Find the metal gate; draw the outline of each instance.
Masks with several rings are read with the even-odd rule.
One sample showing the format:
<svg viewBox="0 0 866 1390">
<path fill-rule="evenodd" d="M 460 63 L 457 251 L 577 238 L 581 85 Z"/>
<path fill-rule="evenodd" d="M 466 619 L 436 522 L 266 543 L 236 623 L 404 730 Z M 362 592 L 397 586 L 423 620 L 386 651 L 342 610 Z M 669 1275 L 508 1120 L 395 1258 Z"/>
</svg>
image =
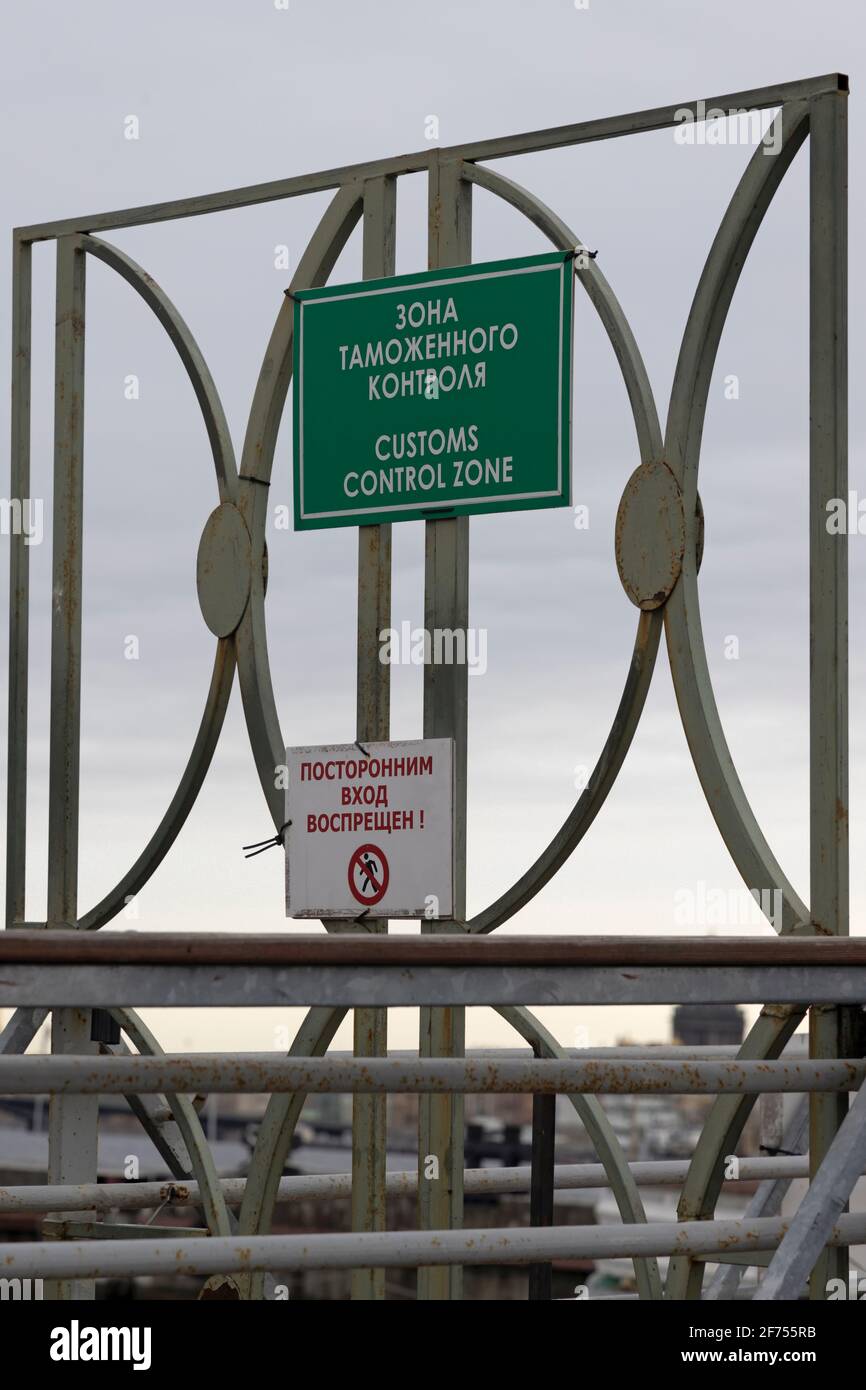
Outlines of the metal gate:
<svg viewBox="0 0 866 1390">
<path fill-rule="evenodd" d="M 866 998 L 866 951 L 848 938 L 847 542 L 826 529 L 827 501 L 846 497 L 846 79 L 836 74 L 696 102 L 362 164 L 189 199 L 16 229 L 14 240 L 12 498 L 29 497 L 31 245 L 57 241 L 56 354 L 48 895 L 44 921 L 25 918 L 29 585 L 24 535 L 11 538 L 7 911 L 0 1004 L 18 1006 L 2 1037 L 0 1091 L 51 1093 L 49 1187 L 0 1192 L 0 1208 L 54 1212 L 56 1243 L 0 1247 L 7 1272 L 49 1279 L 53 1297 L 92 1296 L 95 1277 L 176 1268 L 211 1277 L 236 1297 L 261 1297 L 269 1268 L 350 1267 L 355 1298 L 383 1298 L 386 1267 L 418 1266 L 421 1298 L 459 1298 L 462 1266 L 496 1259 L 532 1265 L 534 1297 L 547 1297 L 544 1266 L 557 1255 L 632 1255 L 642 1298 L 699 1298 L 707 1254 L 771 1256 L 757 1298 L 796 1298 L 811 1273 L 813 1298 L 847 1273 L 847 1245 L 866 1238 L 866 1217 L 839 1215 L 866 1160 L 866 1094 L 857 1028 Z M 590 781 L 549 846 L 498 901 L 465 918 L 467 666 L 425 665 L 423 735 L 455 739 L 457 868 L 454 920 L 423 924 L 420 938 L 393 938 L 356 922 L 327 922 L 327 937 L 139 936 L 100 932 L 158 868 L 196 800 L 218 740 L 237 668 L 253 757 L 278 839 L 285 816 L 275 774 L 286 756 L 269 669 L 265 628 L 267 491 L 293 362 L 291 297 L 280 307 L 259 376 L 238 461 L 210 370 L 179 312 L 144 269 L 101 236 L 104 232 L 331 190 L 334 194 L 286 292 L 325 284 L 354 227 L 362 222 L 364 278 L 394 273 L 396 179 L 412 172 L 428 175 L 430 268 L 470 262 L 472 195 L 478 185 L 523 213 L 556 248 L 575 251 L 574 272 L 604 326 L 628 391 L 640 461 L 625 487 L 616 525 L 616 566 L 638 618 L 621 698 Z M 196 393 L 213 454 L 219 500 L 198 549 L 201 614 L 217 640 L 210 688 L 189 761 L 165 815 L 138 859 L 102 901 L 83 911 L 78 900 L 85 284 L 88 255 L 112 267 L 154 312 L 178 352 Z M 766 842 L 737 776 L 714 699 L 701 630 L 698 578 L 704 522 L 697 488 L 701 437 L 715 355 L 741 270 L 764 214 L 796 153 L 808 139 L 810 167 L 810 761 L 811 904 L 800 900 Z M 642 712 L 664 628 L 683 728 L 713 816 L 746 886 L 782 903 L 780 941 L 565 937 L 489 938 L 555 875 L 592 824 L 621 768 Z M 600 266 L 571 228 L 526 189 L 495 171 L 496 159 L 674 126 L 686 110 L 699 121 L 709 107 L 731 113 L 776 108 L 772 154 L 758 147 L 740 180 L 708 255 L 685 326 L 664 430 L 636 339 Z M 684 1000 L 765 1004 L 737 1058 L 709 1061 L 680 1048 L 571 1053 L 535 1019 L 528 1003 L 672 1003 Z M 97 1217 L 109 1200 L 95 1180 L 98 1094 L 124 1092 L 176 1175 L 163 1200 L 198 1197 L 210 1239 L 105 1239 Z M 275 1203 L 309 1191 L 282 1169 L 307 1092 L 350 1089 L 355 1095 L 352 1181 L 321 1179 L 322 1190 L 352 1200 L 353 1235 L 305 1238 L 268 1235 Z M 233 1004 L 311 1005 L 288 1057 L 166 1056 L 131 1006 Z M 597 1097 L 606 1090 L 719 1092 L 690 1163 L 629 1166 Z M 809 1092 L 809 1159 L 755 1158 L 747 1171 L 764 1178 L 743 1222 L 712 1220 L 725 1164 L 761 1091 Z M 359 527 L 357 739 L 389 738 L 389 670 L 378 661 L 378 633 L 391 623 L 391 526 Z M 463 1094 L 513 1089 L 537 1096 L 533 1172 L 463 1172 Z M 219 1181 L 190 1092 L 272 1091 L 246 1182 Z M 468 628 L 469 518 L 425 522 L 425 617 L 427 630 Z M 550 1226 L 552 1186 L 609 1184 L 623 1216 L 621 1227 L 576 1229 Z M 395 1090 L 420 1092 L 419 1174 L 385 1175 L 385 1097 Z M 463 1192 L 533 1186 L 532 1229 L 463 1231 Z M 600 1166 L 577 1173 L 553 1165 L 549 1097 L 567 1091 L 595 1146 Z M 535 1056 L 465 1057 L 465 1007 L 494 1005 Z M 387 1056 L 387 1007 L 421 1005 L 419 1055 L 413 1059 Z M 651 1176 L 681 1185 L 678 1223 L 647 1224 L 639 1189 Z M 384 1231 L 386 1192 L 418 1191 L 419 1231 Z M 789 1227 L 777 1215 L 784 1188 L 808 1169 L 812 1185 Z M 810 1062 L 777 1060 L 809 1008 Z M 325 1055 L 348 1008 L 354 1009 L 354 1059 Z M 94 1041 L 93 1010 L 111 1013 L 127 1041 Z M 21 1056 L 51 1010 L 52 1057 Z M 153 1183 L 110 1195 L 128 1211 L 154 1203 Z M 723 1265 L 709 1296 L 731 1297 L 743 1264 Z M 424 1155 L 441 1161 L 440 1181 L 424 1181 Z M 672 1256 L 664 1289 L 656 1258 Z"/>
</svg>

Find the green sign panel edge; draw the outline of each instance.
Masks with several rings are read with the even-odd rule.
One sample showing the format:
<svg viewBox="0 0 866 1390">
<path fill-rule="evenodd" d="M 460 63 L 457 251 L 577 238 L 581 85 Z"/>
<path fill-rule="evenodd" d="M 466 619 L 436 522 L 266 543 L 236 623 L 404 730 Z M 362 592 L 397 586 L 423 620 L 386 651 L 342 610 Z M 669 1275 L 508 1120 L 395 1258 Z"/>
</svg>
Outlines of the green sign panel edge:
<svg viewBox="0 0 866 1390">
<path fill-rule="evenodd" d="M 293 321 L 294 355 L 293 390 L 293 429 L 294 523 L 296 531 L 326 528 L 555 507 L 571 504 L 571 380 L 574 277 L 570 267 L 574 252 L 551 252 L 532 256 L 480 263 L 295 291 Z M 417 288 L 420 293 L 469 281 L 502 279 L 546 270 L 559 272 L 557 401 L 556 414 L 558 433 L 556 487 L 514 495 L 506 493 L 481 499 L 437 501 L 421 497 L 416 501 L 385 506 L 372 501 L 368 506 L 352 506 L 349 497 L 345 509 L 312 512 L 304 510 L 303 408 L 304 372 L 304 312 L 318 304 L 394 294 Z"/>
</svg>

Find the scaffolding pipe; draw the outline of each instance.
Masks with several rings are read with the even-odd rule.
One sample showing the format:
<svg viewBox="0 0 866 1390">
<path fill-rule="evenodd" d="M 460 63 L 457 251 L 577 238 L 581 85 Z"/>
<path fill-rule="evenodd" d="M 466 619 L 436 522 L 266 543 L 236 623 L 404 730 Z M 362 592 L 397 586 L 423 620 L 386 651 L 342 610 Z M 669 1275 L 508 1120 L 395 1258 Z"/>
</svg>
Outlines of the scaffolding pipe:
<svg viewBox="0 0 866 1390">
<path fill-rule="evenodd" d="M 116 1211 L 138 1211 L 167 1206 L 182 1207 L 196 1204 L 199 1200 L 198 1184 L 193 1181 L 169 1180 L 129 1183 L 116 1182 L 74 1185 L 15 1185 L 0 1188 L 0 1213 L 93 1210 L 100 1214 Z M 277 1204 L 296 1204 L 312 1200 L 350 1198 L 352 1176 L 348 1173 L 285 1177 L 279 1184 Z M 464 1187 L 467 1194 L 488 1195 L 529 1192 L 532 1169 L 528 1166 L 464 1170 Z M 725 1181 L 734 1182 L 802 1178 L 808 1176 L 808 1155 L 738 1158 L 737 1176 Z M 690 1165 L 688 1160 L 661 1160 L 631 1163 L 630 1172 L 639 1184 L 678 1187 L 687 1175 Z M 553 1184 L 557 1190 L 608 1189 L 611 1181 L 601 1164 L 556 1165 Z M 396 1170 L 386 1174 L 387 1195 L 412 1195 L 417 1191 L 418 1175 L 416 1170 Z M 241 1206 L 246 1186 L 246 1178 L 226 1178 L 220 1183 L 227 1206 Z"/>
<path fill-rule="evenodd" d="M 737 1220 L 624 1224 L 600 1227 L 563 1226 L 540 1229 L 497 1228 L 445 1231 L 212 1237 L 206 1240 L 142 1239 L 93 1242 L 8 1243 L 0 1245 L 0 1266 L 7 1278 L 106 1278 L 118 1276 L 244 1274 L 255 1272 L 372 1267 L 396 1268 L 454 1264 L 493 1265 L 651 1256 L 732 1254 L 773 1250 L 780 1242 L 790 1223 L 780 1218 L 764 1218 L 748 1222 Z M 834 1247 L 866 1242 L 866 1214 L 841 1216 L 827 1240 Z"/>
<path fill-rule="evenodd" d="M 866 1060 L 703 1062 L 626 1061 L 529 1060 L 415 1059 L 410 1062 L 388 1058 L 348 1059 L 283 1057 L 269 1053 L 223 1054 L 204 1053 L 119 1056 L 0 1056 L 0 1094 L 186 1093 L 430 1093 L 557 1093 L 630 1094 L 641 1093 L 690 1094 L 853 1091 L 866 1079 Z"/>
</svg>

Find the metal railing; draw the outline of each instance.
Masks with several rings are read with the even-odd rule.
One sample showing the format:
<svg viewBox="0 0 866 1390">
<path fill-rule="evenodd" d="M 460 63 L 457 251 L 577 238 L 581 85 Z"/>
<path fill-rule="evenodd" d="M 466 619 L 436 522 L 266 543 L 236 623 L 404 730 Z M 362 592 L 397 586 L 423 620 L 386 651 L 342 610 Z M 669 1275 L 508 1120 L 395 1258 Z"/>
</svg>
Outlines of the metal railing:
<svg viewBox="0 0 866 1390">
<path fill-rule="evenodd" d="M 857 1237 L 860 1218 L 839 1214 L 864 1162 L 864 1089 L 846 1106 L 860 1075 L 856 1012 L 866 1000 L 866 964 L 858 941 L 848 941 L 847 552 L 825 526 L 827 501 L 847 494 L 847 78 L 838 73 L 534 132 L 410 154 L 197 197 L 17 228 L 13 237 L 12 499 L 30 496 L 31 286 L 33 244 L 57 241 L 48 900 L 37 920 L 26 911 L 30 555 L 23 532 L 11 536 L 6 932 L 0 938 L 0 1005 L 17 1009 L 1 1038 L 5 1084 L 52 1088 L 48 1178 L 51 1188 L 94 1186 L 99 1089 L 127 1082 L 130 1104 L 181 1182 L 195 1181 L 211 1239 L 192 1241 L 188 1268 L 231 1271 L 240 1294 L 259 1297 L 268 1261 L 349 1261 L 354 1297 L 382 1298 L 387 1263 L 419 1264 L 421 1297 L 460 1297 L 460 1265 L 489 1257 L 489 1234 L 463 1232 L 463 1089 L 494 1083 L 493 1067 L 463 1057 L 466 1007 L 494 1006 L 538 1059 L 516 1062 L 512 1081 L 538 1096 L 538 1136 L 545 1128 L 545 1095 L 566 1088 L 610 1183 L 624 1225 L 616 1230 L 507 1232 L 509 1255 L 536 1264 L 564 1248 L 630 1251 L 641 1297 L 700 1297 L 706 1253 L 726 1237 L 713 1217 L 726 1155 L 736 1146 L 759 1089 L 810 1091 L 810 1191 L 786 1231 L 773 1209 L 784 1177 L 768 1178 L 748 1226 L 774 1255 L 757 1297 L 797 1297 L 810 1270 L 814 1298 L 847 1272 L 845 1242 Z M 327 281 L 355 226 L 363 224 L 363 277 L 393 274 L 398 177 L 428 175 L 430 267 L 471 261 L 471 204 L 477 186 L 513 207 L 560 251 L 583 246 L 575 231 L 528 190 L 489 166 L 498 159 L 677 126 L 687 115 L 778 108 L 767 145 L 755 150 L 717 230 L 685 326 L 665 428 L 634 333 L 596 258 L 575 257 L 575 276 L 600 318 L 626 385 L 639 462 L 623 493 L 614 546 L 622 586 L 639 611 L 621 698 L 589 782 L 551 843 L 497 900 L 470 918 L 464 910 L 468 672 L 461 666 L 424 667 L 424 735 L 455 740 L 455 917 L 422 925 L 421 939 L 376 937 L 361 922 L 328 923 L 329 939 L 134 937 L 99 932 L 154 875 L 184 824 L 212 761 L 237 670 L 252 753 L 274 830 L 284 826 L 283 794 L 274 775 L 286 753 L 269 667 L 265 618 L 265 533 L 277 435 L 293 368 L 292 293 Z M 192 382 L 212 448 L 219 502 L 250 542 L 243 555 L 207 551 L 198 586 L 203 616 L 216 640 L 210 687 L 190 758 L 165 814 L 141 854 L 101 901 L 83 910 L 78 895 L 82 613 L 86 264 L 94 256 L 114 270 L 159 319 Z M 768 846 L 739 780 L 716 706 L 701 629 L 698 578 L 704 529 L 698 487 L 701 437 L 715 357 L 743 264 L 773 196 L 802 146 L 809 146 L 810 334 L 810 903 L 802 901 Z M 778 941 L 492 938 L 490 934 L 524 908 L 568 859 L 599 813 L 626 757 L 645 705 L 663 628 L 687 744 L 720 833 L 744 882 L 773 912 Z M 325 191 L 334 191 L 276 316 L 237 455 L 208 365 L 178 309 L 144 269 L 97 234 Z M 136 1006 L 307 1005 L 289 1062 L 240 1061 L 235 1077 L 265 1076 L 272 1090 L 236 1216 L 217 1177 L 197 1110 L 180 1086 L 194 1088 L 195 1058 L 165 1058 Z M 528 1004 L 660 1004 L 700 1002 L 763 1004 L 736 1063 L 572 1057 L 530 1011 Z M 267 1234 L 306 1090 L 335 1084 L 355 1091 L 351 1236 L 321 1236 L 309 1249 Z M 659 1230 L 646 1221 L 638 1183 L 596 1093 L 623 1083 L 718 1092 L 681 1187 L 677 1222 Z M 387 1059 L 386 1008 L 421 1006 L 419 1058 L 409 1064 L 420 1092 L 419 1154 L 441 1158 L 442 1181 L 418 1184 L 419 1234 L 385 1232 L 384 1095 L 408 1064 Z M 358 530 L 357 738 L 389 738 L 389 671 L 377 659 L 378 633 L 391 624 L 391 530 L 386 524 Z M 465 517 L 425 522 L 425 619 L 431 628 L 468 628 L 469 522 Z M 169 1240 L 16 1247 L 14 1257 L 53 1272 L 52 1296 L 92 1296 L 90 1281 L 113 1263 L 131 1271 L 171 1257 Z M 812 1059 L 796 1081 L 778 1058 L 809 1008 Z M 349 1008 L 355 1010 L 354 1063 L 322 1060 Z M 50 1011 L 53 1059 L 21 1057 Z M 213 1089 L 229 1085 L 230 1057 L 199 1072 Z M 125 1042 L 100 1043 L 99 1011 L 108 1011 Z M 536 1165 L 554 1173 L 549 1135 L 538 1139 Z M 532 1213 L 546 1219 L 550 1201 L 537 1193 Z M 657 1262 L 672 1255 L 664 1288 Z"/>
<path fill-rule="evenodd" d="M 13 1277 L 76 1280 L 174 1273 L 204 1277 L 225 1275 L 240 1292 L 247 1278 L 277 1270 L 431 1267 L 480 1264 L 525 1264 L 541 1270 L 552 1261 L 630 1257 L 640 1266 L 656 1267 L 659 1257 L 687 1257 L 698 1263 L 771 1264 L 755 1297 L 799 1295 L 815 1250 L 866 1241 L 866 1215 L 840 1215 L 851 1188 L 866 1166 L 866 1060 L 858 1057 L 818 1060 L 792 1055 L 758 1061 L 733 1055 L 731 1049 L 648 1048 L 568 1049 L 566 1055 L 542 1058 L 507 1050 L 434 1060 L 405 1053 L 384 1058 L 278 1056 L 267 1054 L 131 1055 L 105 1044 L 99 1056 L 0 1055 L 0 1094 L 156 1096 L 166 1113 L 190 1095 L 249 1092 L 291 1096 L 296 1103 L 312 1092 L 393 1093 L 526 1093 L 534 1096 L 612 1094 L 695 1095 L 857 1092 L 856 1099 L 799 1212 L 789 1221 L 776 1214 L 786 1186 L 809 1173 L 808 1154 L 739 1158 L 736 1181 L 758 1180 L 761 1185 L 741 1219 L 657 1222 L 643 1220 L 603 1227 L 539 1225 L 430 1232 L 383 1231 L 295 1236 L 235 1234 L 211 1230 L 142 1232 L 96 1221 L 97 1215 L 173 1205 L 242 1211 L 250 1199 L 250 1179 L 221 1179 L 200 1160 L 197 1179 L 169 1183 L 41 1185 L 0 1190 L 0 1212 L 67 1213 L 50 1228 L 65 1240 L 0 1245 L 0 1263 Z M 557 966 L 558 1003 L 585 1004 L 597 998 L 597 973 L 615 972 L 657 1004 L 667 999 L 671 960 L 701 960 L 709 1003 L 726 990 L 730 959 L 757 976 L 753 987 L 760 993 L 769 969 L 780 992 L 794 996 L 827 972 L 823 992 L 842 991 L 857 1020 L 866 1001 L 866 941 L 669 939 L 501 938 L 495 943 L 446 935 L 422 938 L 268 937 L 266 950 L 248 937 L 111 934 L 87 942 L 77 934 L 18 931 L 0 937 L 4 1002 L 27 1002 L 36 958 L 66 971 L 66 1007 L 121 998 L 124 1006 L 111 1010 L 119 1022 L 152 991 L 152 974 L 182 955 L 187 979 L 177 1004 L 209 1007 L 214 969 L 223 973 L 231 1004 L 249 1003 L 248 973 L 254 966 L 266 1002 L 317 970 L 321 989 L 361 1007 L 392 1003 L 428 998 L 442 972 L 450 977 L 450 991 L 472 1005 L 509 990 L 508 972 L 520 968 L 528 998 L 540 997 L 549 986 L 551 953 Z M 617 1187 L 623 1172 L 608 1164 L 557 1165 L 536 1163 L 535 1145 L 532 1166 L 465 1171 L 464 1192 L 491 1195 L 529 1191 L 542 1211 L 556 1189 Z M 273 1204 L 352 1196 L 352 1174 L 278 1179 Z M 624 1165 L 631 1184 L 679 1186 L 688 1178 L 692 1163 L 663 1160 Z M 423 1177 L 399 1171 L 386 1175 L 385 1194 L 418 1194 Z M 793 1243 L 800 1257 L 773 1273 Z M 809 1210 L 809 1199 L 824 1188 L 822 1210 Z M 70 976 L 77 960 L 92 955 L 86 971 Z M 356 961 L 363 946 L 366 968 L 359 974 Z"/>
</svg>

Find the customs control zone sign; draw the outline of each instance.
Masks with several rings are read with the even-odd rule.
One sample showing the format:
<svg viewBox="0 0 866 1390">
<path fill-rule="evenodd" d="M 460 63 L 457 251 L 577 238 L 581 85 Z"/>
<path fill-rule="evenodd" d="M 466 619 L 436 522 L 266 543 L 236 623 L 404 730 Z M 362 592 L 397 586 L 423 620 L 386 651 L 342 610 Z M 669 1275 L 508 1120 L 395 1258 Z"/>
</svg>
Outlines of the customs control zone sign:
<svg viewBox="0 0 866 1390">
<path fill-rule="evenodd" d="M 452 738 L 287 748 L 288 782 L 286 805 L 286 913 L 293 918 L 449 918 L 453 911 L 453 742 Z"/>
<path fill-rule="evenodd" d="M 573 252 L 556 253 L 295 292 L 294 296 L 294 517 L 296 530 L 570 505 Z"/>
</svg>

